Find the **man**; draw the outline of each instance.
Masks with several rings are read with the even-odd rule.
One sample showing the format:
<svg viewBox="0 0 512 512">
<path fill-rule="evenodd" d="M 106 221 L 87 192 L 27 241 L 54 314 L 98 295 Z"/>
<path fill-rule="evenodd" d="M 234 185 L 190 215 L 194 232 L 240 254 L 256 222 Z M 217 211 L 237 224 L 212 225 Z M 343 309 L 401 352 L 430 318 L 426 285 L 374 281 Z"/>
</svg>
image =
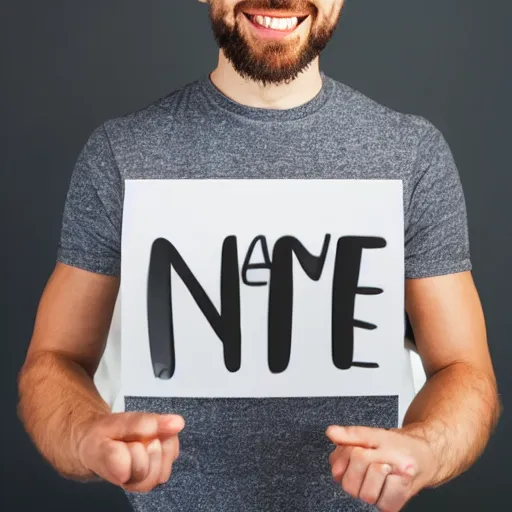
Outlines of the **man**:
<svg viewBox="0 0 512 512">
<path fill-rule="evenodd" d="M 343 0 L 202 0 L 208 3 L 214 35 L 220 48 L 218 65 L 214 71 L 139 112 L 106 122 L 93 133 L 76 163 L 67 199 L 57 263 L 42 296 L 27 358 L 19 377 L 21 419 L 42 455 L 64 476 L 80 480 L 100 478 L 124 488 L 135 510 L 210 511 L 278 511 L 399 510 L 422 489 L 439 486 L 467 470 L 479 458 L 499 418 L 500 404 L 488 349 L 483 314 L 471 274 L 465 204 L 458 173 L 448 146 L 439 131 L 424 118 L 391 111 L 320 72 L 319 55 L 331 37 L 342 10 Z M 127 412 L 112 412 L 92 381 L 104 350 L 120 282 L 121 232 L 124 179 L 245 178 L 402 179 L 404 195 L 406 307 L 428 380 L 411 404 L 401 426 L 396 429 L 396 401 L 387 397 L 269 400 L 203 400 L 143 399 L 130 403 Z M 326 425 L 326 437 L 315 428 Z"/>
</svg>

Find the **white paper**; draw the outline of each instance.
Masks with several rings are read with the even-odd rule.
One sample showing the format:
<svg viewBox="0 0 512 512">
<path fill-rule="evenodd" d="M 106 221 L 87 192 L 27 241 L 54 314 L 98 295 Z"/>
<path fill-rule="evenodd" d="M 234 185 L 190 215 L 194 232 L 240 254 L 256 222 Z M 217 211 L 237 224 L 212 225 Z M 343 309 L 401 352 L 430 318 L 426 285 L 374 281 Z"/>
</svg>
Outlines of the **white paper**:
<svg viewBox="0 0 512 512">
<path fill-rule="evenodd" d="M 404 301 L 404 258 L 402 181 L 393 180 L 126 180 L 123 218 L 121 290 L 122 298 L 122 392 L 125 396 L 186 397 L 273 397 L 398 395 L 402 381 Z M 157 378 L 154 373 L 148 329 L 148 275 L 152 244 L 157 239 L 165 239 L 173 245 L 215 307 L 220 312 L 221 255 L 224 238 L 235 235 L 238 254 L 241 348 L 240 368 L 229 372 L 224 362 L 224 344 L 201 311 L 188 288 L 170 263 L 174 349 L 174 371 L 170 379 Z M 289 363 L 276 372 L 270 370 L 268 339 L 269 286 L 253 286 L 242 283 L 243 264 L 252 241 L 259 236 L 265 236 L 271 260 L 274 243 L 283 236 L 294 236 L 314 258 L 320 257 L 327 234 L 330 238 L 321 276 L 317 281 L 310 279 L 293 254 L 293 311 Z M 357 286 L 383 289 L 383 293 L 376 295 L 355 295 L 354 318 L 378 326 L 373 331 L 353 326 L 354 362 L 377 363 L 378 368 L 356 367 L 338 369 L 333 362 L 332 319 L 333 279 L 338 239 L 351 236 L 383 238 L 386 247 L 363 250 Z M 248 269 L 248 281 L 269 282 L 271 269 Z M 258 242 L 250 260 L 251 264 L 263 262 L 262 244 Z M 344 339 L 334 341 L 343 345 Z"/>
</svg>

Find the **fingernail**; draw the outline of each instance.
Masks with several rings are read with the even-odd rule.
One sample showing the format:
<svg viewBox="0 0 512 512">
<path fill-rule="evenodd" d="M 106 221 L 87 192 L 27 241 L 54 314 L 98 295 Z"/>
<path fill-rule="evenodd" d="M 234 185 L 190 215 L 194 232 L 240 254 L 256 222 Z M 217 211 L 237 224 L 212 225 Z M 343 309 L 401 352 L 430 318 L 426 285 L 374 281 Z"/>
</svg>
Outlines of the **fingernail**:
<svg viewBox="0 0 512 512">
<path fill-rule="evenodd" d="M 171 427 L 177 426 L 182 424 L 183 420 L 181 418 L 174 415 L 167 415 L 166 419 L 167 423 L 168 426 Z"/>
</svg>

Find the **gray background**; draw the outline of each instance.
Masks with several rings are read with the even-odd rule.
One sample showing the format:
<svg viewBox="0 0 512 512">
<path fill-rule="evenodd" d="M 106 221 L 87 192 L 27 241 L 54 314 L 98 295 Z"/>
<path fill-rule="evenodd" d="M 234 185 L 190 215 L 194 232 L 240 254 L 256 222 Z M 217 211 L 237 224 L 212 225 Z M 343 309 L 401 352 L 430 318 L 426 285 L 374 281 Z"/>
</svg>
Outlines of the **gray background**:
<svg viewBox="0 0 512 512">
<path fill-rule="evenodd" d="M 0 395 L 3 401 L 0 428 L 3 450 L 0 460 L 0 509 L 22 512 L 39 508 L 61 511 L 130 511 L 122 491 L 106 484 L 86 485 L 61 479 L 37 454 L 15 416 L 16 378 L 30 339 L 38 300 L 54 264 L 63 205 L 73 164 L 90 131 L 106 119 L 141 107 L 215 67 L 217 55 L 204 6 L 193 0 L 96 0 L 76 2 L 61 0 L 0 2 L 0 145 L 0 241 L 2 353 L 0 360 Z M 496 434 L 483 457 L 469 472 L 442 488 L 424 492 L 407 507 L 407 511 L 507 509 L 511 451 L 509 401 L 512 379 L 508 366 L 512 357 L 509 265 L 512 246 L 509 197 L 511 188 L 510 145 L 512 110 L 511 36 L 512 4 L 504 1 L 454 0 L 349 0 L 334 38 L 323 57 L 322 70 L 392 108 L 425 116 L 440 128 L 450 144 L 460 171 L 468 205 L 474 274 L 486 313 L 491 349 L 506 410 Z"/>
</svg>

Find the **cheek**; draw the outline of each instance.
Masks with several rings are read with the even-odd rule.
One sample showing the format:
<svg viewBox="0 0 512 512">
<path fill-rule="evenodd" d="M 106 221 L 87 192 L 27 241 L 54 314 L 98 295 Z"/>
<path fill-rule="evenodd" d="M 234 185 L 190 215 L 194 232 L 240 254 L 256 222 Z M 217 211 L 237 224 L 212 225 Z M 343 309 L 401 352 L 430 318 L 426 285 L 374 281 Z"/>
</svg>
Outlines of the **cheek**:
<svg viewBox="0 0 512 512">
<path fill-rule="evenodd" d="M 233 27 L 235 23 L 235 15 L 234 11 L 231 7 L 224 5 L 220 2 L 214 2 L 216 1 L 210 3 L 210 9 L 211 17 L 217 20 L 223 20 L 223 22 L 231 27 Z"/>
<path fill-rule="evenodd" d="M 337 1 L 324 2 L 320 2 L 318 13 L 319 21 L 321 18 L 321 23 L 326 24 L 324 23 L 332 24 L 336 22 L 339 16 L 343 6 L 345 2 L 337 0 Z"/>
<path fill-rule="evenodd" d="M 312 35 L 317 36 L 323 36 L 325 33 L 330 32 L 337 22 L 338 16 L 328 13 L 318 13 L 316 19 L 314 20 L 310 31 Z"/>
<path fill-rule="evenodd" d="M 221 13 L 223 14 L 224 18 L 229 25 L 234 25 L 236 21 L 237 17 L 237 13 L 241 11 L 236 9 L 238 2 L 233 2 L 219 2 L 221 5 Z"/>
</svg>

